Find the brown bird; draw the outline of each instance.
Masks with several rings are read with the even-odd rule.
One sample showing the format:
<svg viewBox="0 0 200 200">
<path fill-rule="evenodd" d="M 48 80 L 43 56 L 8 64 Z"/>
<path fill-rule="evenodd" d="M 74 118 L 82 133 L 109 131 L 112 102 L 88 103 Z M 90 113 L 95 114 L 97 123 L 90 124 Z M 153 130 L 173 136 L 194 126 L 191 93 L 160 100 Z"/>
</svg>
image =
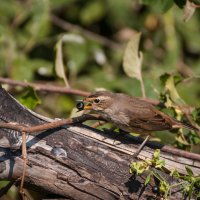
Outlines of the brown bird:
<svg viewBox="0 0 200 200">
<path fill-rule="evenodd" d="M 90 110 L 95 111 L 107 121 L 111 123 L 122 130 L 128 132 L 132 132 L 139 133 L 143 135 L 149 135 L 154 131 L 159 131 L 175 129 L 180 128 L 185 128 L 190 129 L 196 131 L 200 131 L 192 125 L 191 125 L 178 121 L 175 119 L 160 111 L 155 107 L 151 104 L 147 102 L 136 97 L 130 96 L 120 93 L 114 93 L 106 91 L 99 91 L 92 94 L 83 100 L 84 104 L 83 110 Z M 140 149 L 144 146 L 149 137 L 147 136 Z"/>
</svg>

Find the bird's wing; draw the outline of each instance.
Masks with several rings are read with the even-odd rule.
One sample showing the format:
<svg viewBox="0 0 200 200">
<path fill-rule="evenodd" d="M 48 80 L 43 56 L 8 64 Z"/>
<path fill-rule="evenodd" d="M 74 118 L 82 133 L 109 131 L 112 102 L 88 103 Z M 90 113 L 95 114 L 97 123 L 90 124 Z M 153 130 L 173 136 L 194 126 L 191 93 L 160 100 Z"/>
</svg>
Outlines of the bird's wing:
<svg viewBox="0 0 200 200">
<path fill-rule="evenodd" d="M 140 128 L 147 131 L 154 131 L 167 130 L 171 129 L 173 124 L 175 123 L 173 118 L 172 118 L 164 113 L 163 113 L 155 108 L 155 107 L 148 103 L 140 100 L 141 99 L 134 98 L 136 99 L 132 99 L 129 101 L 129 105 L 130 106 L 126 107 L 126 113 L 131 117 L 130 126 Z"/>
</svg>

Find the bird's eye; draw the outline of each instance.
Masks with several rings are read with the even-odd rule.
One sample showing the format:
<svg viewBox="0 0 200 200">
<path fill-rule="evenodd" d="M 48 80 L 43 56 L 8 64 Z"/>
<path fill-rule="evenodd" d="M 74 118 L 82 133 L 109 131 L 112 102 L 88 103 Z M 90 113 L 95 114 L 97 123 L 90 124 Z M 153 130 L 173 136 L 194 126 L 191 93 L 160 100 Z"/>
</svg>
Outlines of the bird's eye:
<svg viewBox="0 0 200 200">
<path fill-rule="evenodd" d="M 99 103 L 100 101 L 100 99 L 96 99 L 95 98 L 94 103 Z"/>
</svg>

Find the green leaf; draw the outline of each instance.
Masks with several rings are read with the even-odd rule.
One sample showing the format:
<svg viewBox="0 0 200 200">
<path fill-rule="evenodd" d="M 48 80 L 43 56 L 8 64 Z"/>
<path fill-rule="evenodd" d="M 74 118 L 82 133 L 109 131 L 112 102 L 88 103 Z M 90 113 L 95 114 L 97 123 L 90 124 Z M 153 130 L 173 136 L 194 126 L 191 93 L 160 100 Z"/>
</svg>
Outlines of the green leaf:
<svg viewBox="0 0 200 200">
<path fill-rule="evenodd" d="M 165 166 L 165 160 L 158 160 L 155 165 L 155 168 L 160 169 Z"/>
<path fill-rule="evenodd" d="M 170 176 L 177 177 L 175 178 L 180 178 L 180 175 L 176 169 L 173 169 L 170 174 Z"/>
<path fill-rule="evenodd" d="M 156 149 L 153 155 L 152 162 L 152 163 L 155 168 L 159 168 L 160 169 L 165 165 L 165 161 L 161 159 L 160 158 L 160 150 L 158 149 Z"/>
<path fill-rule="evenodd" d="M 12 65 L 14 66 L 10 68 L 10 70 L 11 78 L 24 81 L 24 80 L 29 81 L 33 81 L 34 78 L 37 71 L 42 68 L 46 68 L 50 69 L 52 66 L 51 62 L 46 61 L 42 59 L 32 59 L 28 58 L 21 54 L 18 54 L 13 61 Z"/>
<path fill-rule="evenodd" d="M 70 78 L 72 77 L 76 77 L 79 72 L 88 64 L 86 64 L 91 58 L 91 48 L 89 42 L 85 40 L 85 39 L 78 35 L 73 34 L 73 37 L 71 33 L 71 37 L 69 34 L 67 38 L 66 39 L 66 35 L 63 42 L 67 43 L 63 48 L 63 53 L 68 59 L 68 67 L 70 71 Z"/>
<path fill-rule="evenodd" d="M 192 197 L 193 190 L 194 186 L 194 183 L 192 183 L 189 187 L 189 196 L 188 194 L 190 200 Z"/>
<path fill-rule="evenodd" d="M 145 171 L 149 169 L 149 165 L 145 162 L 143 161 L 139 161 L 137 162 L 131 162 L 130 167 L 130 173 L 136 173 L 136 175 L 140 175 L 141 174 Z"/>
<path fill-rule="evenodd" d="M 194 176 L 194 174 L 192 170 L 187 166 L 185 166 L 185 168 L 189 176 Z"/>
<path fill-rule="evenodd" d="M 193 119 L 194 119 L 196 123 L 200 124 L 200 107 L 196 108 L 192 113 Z"/>
<path fill-rule="evenodd" d="M 169 10 L 173 5 L 173 0 L 140 0 L 141 3 L 151 6 L 153 9 L 163 12 L 163 13 Z"/>
<path fill-rule="evenodd" d="M 91 24 L 99 20 L 104 16 L 105 12 L 104 4 L 103 4 L 101 0 L 92 0 L 94 1 L 90 1 L 85 5 L 87 6 L 84 6 L 80 13 L 80 18 L 83 23 L 87 25 Z"/>
<path fill-rule="evenodd" d="M 177 76 L 172 75 L 167 73 L 166 73 L 162 75 L 160 77 L 161 84 L 164 86 L 165 92 L 165 93 L 169 93 L 170 96 L 169 96 L 171 100 L 175 103 L 180 104 L 184 104 L 183 98 L 182 100 L 178 93 L 175 86 L 175 80 L 177 84 L 181 79 Z"/>
<path fill-rule="evenodd" d="M 165 194 L 166 197 L 168 194 L 169 188 L 170 190 L 170 185 L 165 181 L 160 181 L 160 188 L 159 186 L 160 192 L 161 194 Z"/>
<path fill-rule="evenodd" d="M 146 177 L 144 185 L 146 186 L 150 181 L 151 179 L 151 174 L 150 174 Z"/>
<path fill-rule="evenodd" d="M 32 2 L 32 4 L 30 12 L 30 16 L 31 18 L 29 22 L 26 27 L 27 32 L 32 36 L 31 40 L 33 40 L 33 38 L 35 43 L 37 41 L 35 40 L 40 40 L 44 38 L 48 33 L 50 29 L 49 13 L 49 1 L 47 0 L 36 0 Z M 33 42 L 32 41 L 28 41 L 28 46 L 29 44 L 29 42 Z"/>
<path fill-rule="evenodd" d="M 156 149 L 154 152 L 153 156 L 153 160 L 154 159 L 156 160 L 160 158 L 160 149 Z"/>
<path fill-rule="evenodd" d="M 35 91 L 32 87 L 28 87 L 26 92 L 25 93 L 19 100 L 22 104 L 30 109 L 33 109 L 37 106 L 35 105 L 41 104 L 41 100 L 40 99 L 37 95 Z"/>
<path fill-rule="evenodd" d="M 183 101 L 180 97 L 175 87 L 174 80 L 173 76 L 171 76 L 167 79 L 165 87 L 167 91 L 168 90 L 170 92 L 170 96 L 173 101 L 177 103 L 179 103 L 177 102 L 183 103 Z"/>
<path fill-rule="evenodd" d="M 190 145 L 186 139 L 185 138 L 183 133 L 182 132 L 178 132 L 180 133 L 175 137 L 176 141 L 184 145 L 189 146 Z"/>
</svg>

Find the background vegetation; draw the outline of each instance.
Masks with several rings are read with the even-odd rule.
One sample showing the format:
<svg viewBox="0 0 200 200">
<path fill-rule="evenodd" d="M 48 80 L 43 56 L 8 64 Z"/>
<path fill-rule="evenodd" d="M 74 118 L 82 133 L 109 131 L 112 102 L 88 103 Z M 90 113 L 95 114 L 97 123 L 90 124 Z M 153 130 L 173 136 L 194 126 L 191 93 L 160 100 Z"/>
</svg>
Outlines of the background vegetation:
<svg viewBox="0 0 200 200">
<path fill-rule="evenodd" d="M 123 70 L 123 57 L 125 48 L 129 40 L 134 37 L 137 32 L 141 32 L 140 49 L 143 53 L 142 73 L 146 95 L 149 98 L 162 100 L 168 107 L 167 112 L 181 119 L 185 119 L 182 109 L 176 108 L 175 103 L 190 105 L 196 108 L 192 113 L 193 120 L 200 121 L 200 86 L 200 35 L 200 13 L 197 8 L 194 14 L 190 11 L 191 19 L 183 8 L 187 1 L 159 0 L 143 0 L 139 1 L 127 0 L 90 0 L 86 1 L 76 0 L 1 0 L 0 4 L 0 76 L 16 80 L 31 82 L 50 83 L 54 85 L 66 86 L 63 79 L 58 78 L 55 72 L 54 63 L 64 60 L 65 70 L 70 87 L 86 91 L 93 91 L 98 88 L 104 88 L 112 91 L 125 93 L 136 96 L 142 96 L 141 88 L 138 79 L 128 77 Z M 81 98 L 76 96 L 41 92 L 37 92 L 37 98 L 30 88 L 11 87 L 5 86 L 24 104 L 44 115 L 56 118 L 69 117 L 73 108 L 76 104 L 75 100 Z M 177 135 L 164 132 L 158 134 L 164 143 L 170 143 L 182 148 L 199 152 L 199 139 L 194 133 L 184 132 Z M 58 59 L 58 50 L 62 47 L 60 55 L 62 59 Z M 198 5 L 198 0 L 194 1 Z"/>
</svg>

